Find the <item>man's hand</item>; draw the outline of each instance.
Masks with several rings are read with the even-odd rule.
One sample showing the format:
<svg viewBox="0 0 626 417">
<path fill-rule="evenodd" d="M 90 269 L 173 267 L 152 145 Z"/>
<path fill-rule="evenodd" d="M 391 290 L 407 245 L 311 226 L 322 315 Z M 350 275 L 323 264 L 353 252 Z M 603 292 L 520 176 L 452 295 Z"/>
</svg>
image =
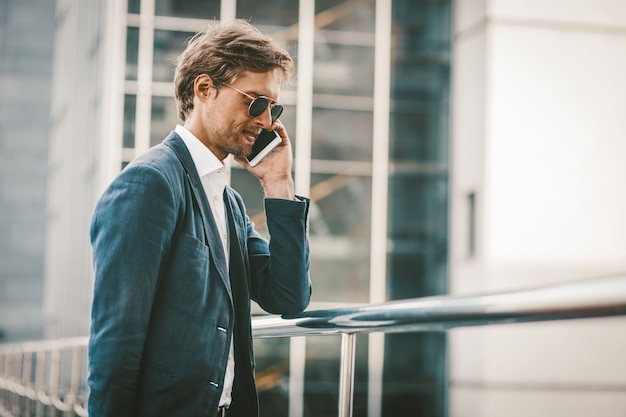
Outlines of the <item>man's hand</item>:
<svg viewBox="0 0 626 417">
<path fill-rule="evenodd" d="M 291 144 L 285 128 L 278 119 L 272 126 L 271 129 L 276 131 L 283 141 L 255 166 L 251 167 L 247 159 L 240 157 L 233 158 L 248 171 L 257 177 L 261 182 L 264 192 L 266 198 L 276 198 L 294 200 L 295 198 L 294 184 L 291 171 L 293 159 Z"/>
</svg>

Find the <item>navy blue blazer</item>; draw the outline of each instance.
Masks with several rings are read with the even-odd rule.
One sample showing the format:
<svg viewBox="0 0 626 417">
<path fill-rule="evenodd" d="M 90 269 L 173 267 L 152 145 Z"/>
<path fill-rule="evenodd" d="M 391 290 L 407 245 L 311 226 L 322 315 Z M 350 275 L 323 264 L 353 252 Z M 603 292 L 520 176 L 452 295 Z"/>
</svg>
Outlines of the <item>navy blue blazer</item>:
<svg viewBox="0 0 626 417">
<path fill-rule="evenodd" d="M 309 276 L 309 249 L 306 228 L 309 201 L 302 198 L 298 201 L 264 199 L 270 241 L 263 240 L 247 217 L 242 199 L 232 188 L 226 186 L 225 201 L 229 227 L 230 255 L 228 269 L 217 227 L 193 161 L 182 139 L 173 131 L 164 142 L 152 148 L 129 164 L 104 192 L 95 209 L 91 229 L 95 278 L 91 328 L 88 350 L 89 366 L 88 384 L 90 389 L 88 407 L 90 417 L 167 417 L 214 416 L 218 407 L 231 339 L 234 338 L 236 368 L 232 403 L 228 416 L 258 416 L 258 404 L 254 379 L 254 363 L 250 319 L 250 299 L 255 301 L 269 313 L 286 314 L 301 312 L 309 303 L 311 292 Z"/>
</svg>

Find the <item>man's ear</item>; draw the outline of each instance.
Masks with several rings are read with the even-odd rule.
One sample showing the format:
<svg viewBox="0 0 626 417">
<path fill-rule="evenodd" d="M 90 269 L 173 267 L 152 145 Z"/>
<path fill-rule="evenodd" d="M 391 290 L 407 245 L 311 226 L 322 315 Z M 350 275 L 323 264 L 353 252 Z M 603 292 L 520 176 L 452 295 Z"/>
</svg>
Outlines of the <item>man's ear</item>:
<svg viewBox="0 0 626 417">
<path fill-rule="evenodd" d="M 196 77 L 194 81 L 194 95 L 198 98 L 202 100 L 206 99 L 210 95 L 210 90 L 213 86 L 212 79 L 206 74 L 201 74 Z"/>
</svg>

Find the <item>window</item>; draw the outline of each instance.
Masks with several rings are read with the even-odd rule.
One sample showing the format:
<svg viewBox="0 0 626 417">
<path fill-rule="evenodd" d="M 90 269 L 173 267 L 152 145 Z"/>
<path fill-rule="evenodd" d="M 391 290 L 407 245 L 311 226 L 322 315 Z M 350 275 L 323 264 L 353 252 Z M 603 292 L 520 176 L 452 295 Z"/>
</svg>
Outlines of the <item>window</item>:
<svg viewBox="0 0 626 417">
<path fill-rule="evenodd" d="M 451 9 L 450 1 L 393 0 L 387 22 L 376 22 L 378 9 L 390 4 L 381 0 L 317 0 L 311 3 L 283 0 L 266 3 L 250 0 L 129 0 L 126 33 L 126 72 L 121 167 L 137 154 L 162 141 L 178 122 L 173 94 L 173 75 L 175 60 L 188 38 L 216 19 L 244 18 L 275 37 L 292 55 L 297 63 L 313 62 L 311 67 L 302 66 L 296 85 L 285 86 L 280 96 L 286 110 L 281 118 L 290 135 L 296 155 L 295 177 L 301 193 L 311 196 L 310 231 L 312 264 L 311 272 L 315 288 L 312 309 L 347 303 L 365 304 L 379 300 L 425 296 L 446 293 L 448 254 L 448 148 Z M 398 415 L 396 404 L 410 405 L 416 414 L 444 416 L 446 335 L 434 334 L 388 335 L 383 343 L 370 344 L 368 335 L 359 336 L 354 416 L 367 415 L 368 407 L 379 407 L 381 415 Z M 290 366 L 304 367 L 304 397 L 289 399 L 290 408 L 313 415 L 336 414 L 340 338 L 310 337 L 290 350 L 288 339 L 255 340 L 262 415 L 289 416 L 287 406 Z M 245 198 L 248 212 L 260 231 L 265 234 L 262 193 L 257 180 L 233 163 L 230 182 Z M 383 398 L 372 399 L 367 390 L 372 383 L 380 385 Z M 298 35 L 305 22 L 314 29 L 301 40 Z M 389 53 L 387 61 L 379 63 L 380 52 Z M 298 158 L 304 155 L 307 163 L 298 165 Z M 370 369 L 368 363 L 378 363 L 378 369 Z"/>
</svg>

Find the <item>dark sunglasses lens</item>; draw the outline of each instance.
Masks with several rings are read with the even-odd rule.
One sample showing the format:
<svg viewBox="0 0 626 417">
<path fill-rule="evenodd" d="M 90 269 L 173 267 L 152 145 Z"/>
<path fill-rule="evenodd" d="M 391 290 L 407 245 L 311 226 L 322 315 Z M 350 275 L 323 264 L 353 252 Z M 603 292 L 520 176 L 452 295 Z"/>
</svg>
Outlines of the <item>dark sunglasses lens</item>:
<svg viewBox="0 0 626 417">
<path fill-rule="evenodd" d="M 251 118 L 257 117 L 263 113 L 266 109 L 269 103 L 268 100 L 262 97 L 260 97 L 255 99 L 250 103 L 249 110 L 249 114 Z"/>
<path fill-rule="evenodd" d="M 276 121 L 279 118 L 283 111 L 283 106 L 278 104 L 271 108 L 271 113 L 272 121 Z"/>
</svg>

